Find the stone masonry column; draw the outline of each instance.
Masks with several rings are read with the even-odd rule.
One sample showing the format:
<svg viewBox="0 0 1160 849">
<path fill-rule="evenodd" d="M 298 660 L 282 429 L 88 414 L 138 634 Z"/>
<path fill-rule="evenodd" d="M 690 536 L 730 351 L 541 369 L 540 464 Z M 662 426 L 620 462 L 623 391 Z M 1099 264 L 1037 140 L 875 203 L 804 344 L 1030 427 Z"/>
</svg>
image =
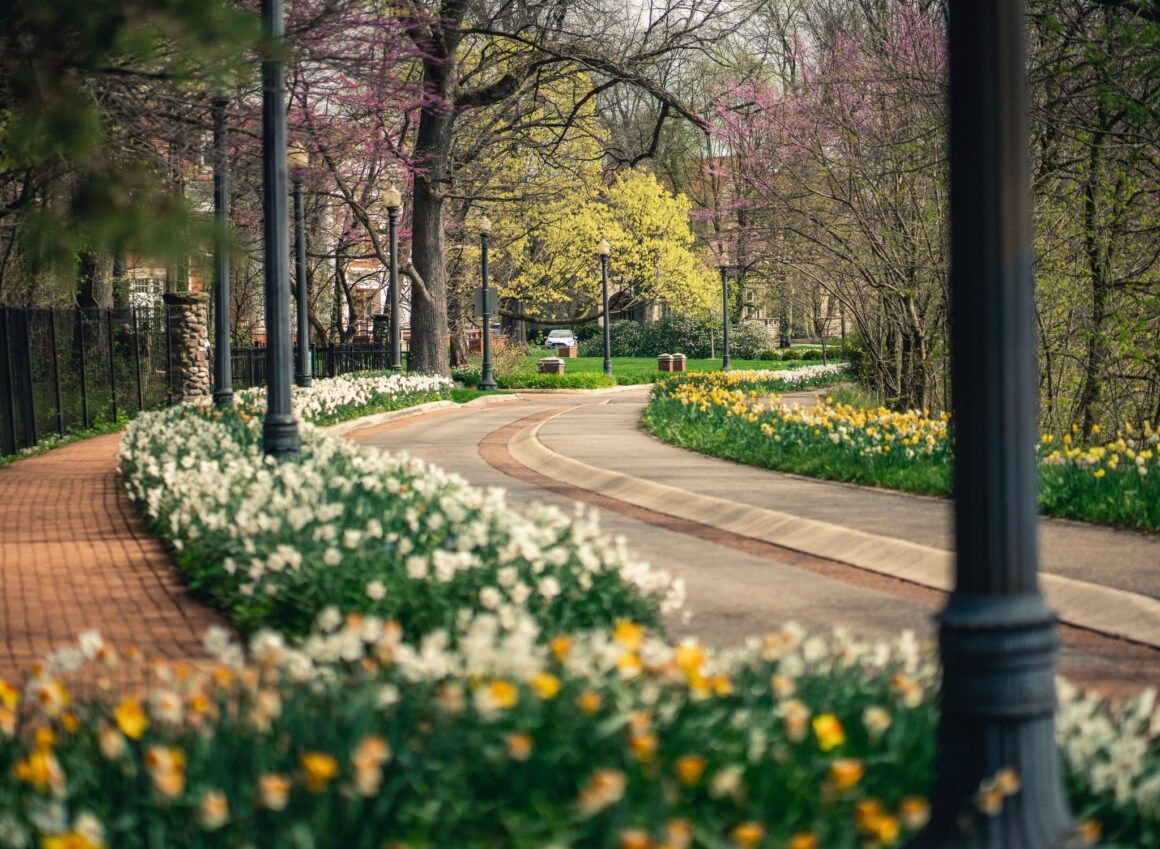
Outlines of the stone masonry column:
<svg viewBox="0 0 1160 849">
<path fill-rule="evenodd" d="M 372 316 L 373 325 L 372 340 L 375 347 L 386 349 L 390 344 L 390 316 L 384 313 Z"/>
<path fill-rule="evenodd" d="M 170 347 L 172 367 L 170 383 L 174 398 L 178 402 L 192 401 L 210 394 L 210 372 L 207 354 L 209 349 L 208 310 L 209 298 L 208 294 L 197 292 L 167 293 L 163 296 L 168 315 L 168 343 Z"/>
</svg>

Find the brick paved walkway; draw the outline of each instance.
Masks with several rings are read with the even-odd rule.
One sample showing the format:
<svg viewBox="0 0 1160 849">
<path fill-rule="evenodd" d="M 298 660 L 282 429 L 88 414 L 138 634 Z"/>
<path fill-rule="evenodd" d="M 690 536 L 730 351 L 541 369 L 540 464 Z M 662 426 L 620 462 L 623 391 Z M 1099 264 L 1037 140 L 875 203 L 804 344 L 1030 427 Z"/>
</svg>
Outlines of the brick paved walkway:
<svg viewBox="0 0 1160 849">
<path fill-rule="evenodd" d="M 24 669 L 59 645 L 73 643 L 80 632 L 93 628 L 116 647 L 139 646 L 149 658 L 173 660 L 199 658 L 201 638 L 209 625 L 226 625 L 219 615 L 190 596 L 179 582 L 168 553 L 147 530 L 125 492 L 116 470 L 117 433 L 57 449 L 44 455 L 0 467 L 0 678 Z"/>
</svg>

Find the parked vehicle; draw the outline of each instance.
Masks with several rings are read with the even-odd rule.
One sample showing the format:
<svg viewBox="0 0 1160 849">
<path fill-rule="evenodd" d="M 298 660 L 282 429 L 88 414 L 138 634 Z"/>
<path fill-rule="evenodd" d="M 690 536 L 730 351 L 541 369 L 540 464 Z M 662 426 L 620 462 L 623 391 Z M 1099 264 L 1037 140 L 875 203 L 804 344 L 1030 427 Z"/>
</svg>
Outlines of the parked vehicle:
<svg viewBox="0 0 1160 849">
<path fill-rule="evenodd" d="M 553 329 L 547 335 L 543 343 L 545 348 L 553 349 L 561 347 L 576 347 L 578 343 L 575 335 L 573 331 L 569 329 Z"/>
</svg>

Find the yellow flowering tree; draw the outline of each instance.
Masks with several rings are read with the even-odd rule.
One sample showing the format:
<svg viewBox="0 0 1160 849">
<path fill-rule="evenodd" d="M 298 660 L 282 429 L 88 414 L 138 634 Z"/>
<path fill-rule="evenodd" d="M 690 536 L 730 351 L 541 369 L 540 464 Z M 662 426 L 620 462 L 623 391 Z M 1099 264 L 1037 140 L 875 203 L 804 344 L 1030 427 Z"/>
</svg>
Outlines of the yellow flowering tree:
<svg viewBox="0 0 1160 849">
<path fill-rule="evenodd" d="M 502 259 L 501 275 L 496 282 L 505 297 L 520 299 L 528 316 L 582 319 L 600 314 L 601 284 L 596 246 L 602 238 L 610 242 L 610 293 L 622 293 L 618 299 L 621 309 L 662 300 L 680 313 L 696 313 L 710 308 L 716 290 L 712 273 L 693 250 L 694 236 L 687 220 L 691 205 L 684 195 L 670 193 L 650 172 L 633 169 L 620 174 L 608 187 L 601 187 L 598 179 L 577 182 L 573 189 L 546 203 L 528 205 L 518 218 L 506 217 L 497 223 L 495 243 Z"/>
</svg>

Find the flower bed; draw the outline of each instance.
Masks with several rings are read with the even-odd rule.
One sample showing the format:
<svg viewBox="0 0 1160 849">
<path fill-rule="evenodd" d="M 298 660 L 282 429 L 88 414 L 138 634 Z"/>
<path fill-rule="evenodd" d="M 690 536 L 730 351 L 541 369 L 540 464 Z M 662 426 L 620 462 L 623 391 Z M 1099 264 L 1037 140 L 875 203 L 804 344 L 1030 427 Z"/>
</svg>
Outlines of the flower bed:
<svg viewBox="0 0 1160 849">
<path fill-rule="evenodd" d="M 821 401 L 811 408 L 783 404 L 768 396 L 791 387 L 789 383 L 774 384 L 760 372 L 680 376 L 658 383 L 643 418 L 645 426 L 660 438 L 695 450 L 754 465 L 832 479 L 936 495 L 949 495 L 951 460 L 947 415 L 933 416 L 924 411 L 897 412 L 885 409 L 863 409 Z M 1039 505 L 1046 514 L 1154 531 L 1160 530 L 1160 435 L 1147 422 L 1136 432 L 1125 426 L 1112 442 L 1088 448 L 1076 447 L 1070 434 L 1060 439 L 1045 434 L 1040 443 Z"/>
<path fill-rule="evenodd" d="M 619 616 L 656 624 L 663 604 L 679 605 L 680 585 L 634 561 L 620 544 L 604 537 L 590 513 L 571 519 L 554 508 L 540 507 L 523 516 L 506 505 L 502 492 L 475 489 L 457 477 L 407 457 L 362 452 L 355 446 L 302 424 L 300 461 L 277 464 L 261 455 L 261 411 L 256 394 L 241 393 L 237 407 L 223 412 L 208 406 L 183 406 L 141 416 L 126 429 L 119 457 L 129 492 L 156 532 L 172 546 L 181 573 L 192 588 L 213 598 L 242 629 L 268 625 L 290 634 L 302 634 L 327 604 L 399 620 L 412 635 L 451 625 L 461 610 L 490 609 L 509 620 L 520 607 L 533 611 L 544 629 L 553 633 L 607 624 Z M 401 396 L 398 380 L 412 380 L 417 392 L 437 388 L 441 379 L 392 376 L 365 389 L 354 379 L 296 394 L 295 406 L 305 415 L 327 419 Z"/>
<path fill-rule="evenodd" d="M 149 666 L 131 649 L 121 653 L 92 633 L 48 659 L 17 687 L 0 681 L 0 848 L 325 847 L 734 847 L 738 849 L 876 849 L 900 844 L 926 821 L 933 770 L 937 680 L 933 659 L 907 634 L 895 645 L 862 643 L 838 631 L 831 638 L 807 637 L 791 626 L 734 650 L 716 651 L 690 641 L 672 645 L 640 623 L 656 622 L 659 604 L 679 602 L 668 580 L 633 562 L 584 517 L 571 522 L 553 510 L 522 518 L 505 509 L 502 498 L 405 458 L 365 454 L 306 425 L 300 462 L 275 464 L 260 457 L 260 411 L 246 398 L 233 412 L 193 406 L 144 416 L 129 428 L 121 456 L 131 491 L 175 550 L 188 577 L 220 600 L 244 626 L 272 622 L 279 630 L 258 630 L 245 653 L 220 630 L 206 636 L 206 665 Z M 1160 717 L 1149 694 L 1116 709 L 1064 687 L 1058 729 L 1072 803 L 1088 834 L 1109 847 L 1151 847 L 1160 839 Z M 1004 769 L 979 787 L 978 819 L 1019 791 L 1019 775 Z M 97 689 L 98 698 L 72 699 L 65 687 L 72 676 Z M 111 679 L 148 684 L 117 690 Z"/>
<path fill-rule="evenodd" d="M 317 425 L 326 425 L 375 413 L 405 408 L 429 401 L 449 399 L 454 382 L 443 376 L 364 372 L 349 374 L 313 381 L 310 387 L 294 387 L 292 397 L 293 408 L 296 416 Z M 265 386 L 239 391 L 238 398 L 252 407 L 265 406 Z"/>
<path fill-rule="evenodd" d="M 507 629 L 492 615 L 477 616 L 456 638 L 442 630 L 409 644 L 394 623 L 327 610 L 318 629 L 297 649 L 269 631 L 253 636 L 248 667 L 220 632 L 206 639 L 219 661 L 215 668 L 156 667 L 150 689 L 71 703 L 61 676 L 86 662 L 98 678 L 120 669 L 142 678 L 149 670 L 137 656 L 121 656 L 90 633 L 77 649 L 61 651 L 20 689 L 0 684 L 0 845 L 7 847 L 180 847 L 385 846 L 540 847 L 735 847 L 741 849 L 860 849 L 898 845 L 926 821 L 934 758 L 936 670 L 909 635 L 893 645 L 861 643 L 837 632 L 832 638 L 807 637 L 791 626 L 735 651 L 716 652 L 690 641 L 672 646 L 631 622 L 544 642 L 533 620 L 524 616 Z M 1160 806 L 1160 723 L 1148 697 L 1114 710 L 1065 690 L 1058 728 L 1074 807 L 1090 837 L 1103 832 L 1104 847 L 1155 847 Z M 1004 769 L 980 786 L 976 818 L 983 819 L 1019 790 L 1019 775 Z"/>
</svg>

